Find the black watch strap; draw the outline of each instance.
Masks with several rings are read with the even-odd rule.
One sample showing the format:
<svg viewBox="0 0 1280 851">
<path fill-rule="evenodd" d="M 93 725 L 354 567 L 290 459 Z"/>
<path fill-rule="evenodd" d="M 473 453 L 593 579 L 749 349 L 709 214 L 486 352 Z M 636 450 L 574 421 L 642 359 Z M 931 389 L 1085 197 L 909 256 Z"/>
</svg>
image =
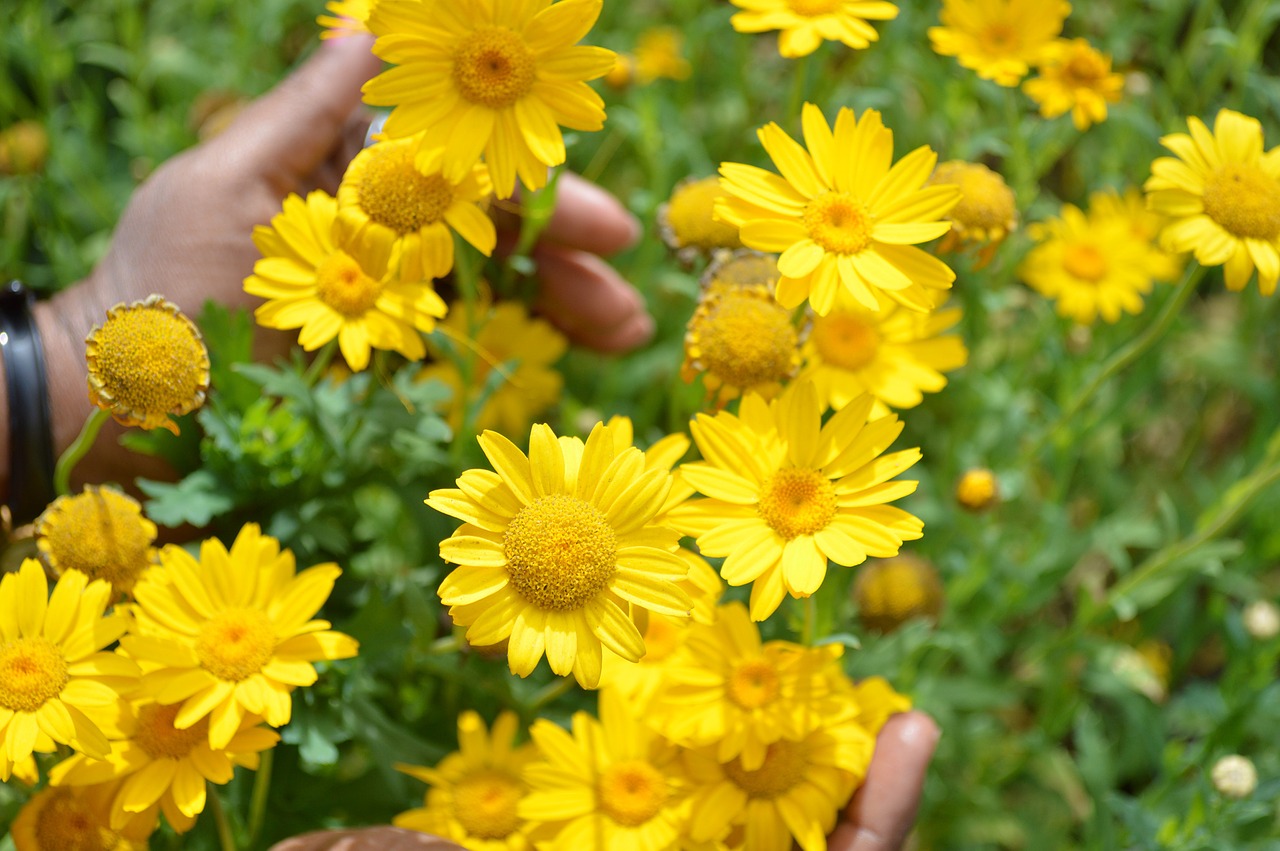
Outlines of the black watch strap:
<svg viewBox="0 0 1280 851">
<path fill-rule="evenodd" d="M 0 287 L 0 357 L 4 364 L 8 413 L 9 445 L 9 505 L 13 522 L 18 525 L 34 520 L 54 498 L 54 459 L 51 411 L 42 343 L 33 315 L 34 295 L 17 280 Z"/>
</svg>

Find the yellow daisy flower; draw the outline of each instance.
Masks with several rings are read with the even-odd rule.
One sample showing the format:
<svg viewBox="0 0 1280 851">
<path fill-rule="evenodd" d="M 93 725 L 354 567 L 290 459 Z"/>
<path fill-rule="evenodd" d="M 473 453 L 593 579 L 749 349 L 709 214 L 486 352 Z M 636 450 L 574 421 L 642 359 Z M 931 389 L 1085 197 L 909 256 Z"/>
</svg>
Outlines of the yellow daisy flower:
<svg viewBox="0 0 1280 851">
<path fill-rule="evenodd" d="M 129 496 L 114 490 L 86 485 L 82 494 L 58 497 L 38 518 L 34 526 L 37 546 L 52 570 L 59 575 L 70 570 L 81 571 L 91 580 L 103 579 L 110 583 L 116 599 L 130 593 L 140 576 L 154 563 L 156 551 L 153 546 L 157 533 L 156 525 L 143 516 L 140 504 Z"/>
<path fill-rule="evenodd" d="M 346 239 L 393 244 L 389 265 L 398 270 L 401 278 L 412 282 L 444 277 L 454 266 L 453 230 L 484 255 L 490 255 L 496 244 L 496 227 L 483 208 L 491 192 L 487 168 L 478 164 L 459 181 L 450 181 L 441 172 L 423 173 L 414 164 L 418 139 L 383 140 L 361 151 L 348 166 L 337 193 L 338 221 Z"/>
<path fill-rule="evenodd" d="M 1046 48 L 1040 59 L 1038 77 L 1023 84 L 1023 91 L 1039 105 L 1042 117 L 1051 119 L 1070 112 L 1076 129 L 1082 132 L 1107 118 L 1107 103 L 1119 103 L 1124 85 L 1123 75 L 1111 71 L 1111 58 L 1095 49 L 1084 39 L 1060 40 Z"/>
<path fill-rule="evenodd" d="M 378 0 L 330 0 L 325 5 L 326 10 L 332 14 L 317 16 L 316 23 L 326 28 L 319 37 L 323 40 L 369 32 L 366 22 L 373 7 Z"/>
<path fill-rule="evenodd" d="M 584 82 L 608 74 L 615 62 L 615 53 L 603 48 L 576 45 L 595 24 L 604 0 L 544 0 L 515 4 L 495 4 L 481 0 L 456 0 L 450 3 L 423 3 L 418 0 L 381 0 L 371 14 L 367 26 L 378 38 L 373 51 L 383 59 L 398 66 L 367 82 L 363 89 L 367 104 L 395 107 L 383 129 L 389 138 L 407 138 L 428 130 L 432 145 L 439 141 L 441 148 L 422 146 L 417 165 L 428 174 L 441 168 L 448 179 L 460 183 L 483 153 L 499 199 L 512 196 L 517 176 L 531 191 L 547 184 L 547 169 L 564 163 L 566 154 L 560 125 L 582 131 L 601 130 L 605 116 L 602 99 Z"/>
<path fill-rule="evenodd" d="M 119 304 L 109 310 L 104 324 L 93 328 L 86 339 L 89 396 L 92 403 L 109 412 L 122 425 L 152 429 L 162 427 L 177 435 L 179 428 L 169 417 L 182 415 L 201 407 L 209 386 L 209 357 L 199 330 L 176 306 L 157 294 L 129 305 Z"/>
<path fill-rule="evenodd" d="M 724 195 L 718 177 L 686 178 L 676 185 L 669 198 L 658 209 L 659 232 L 663 240 L 683 263 L 692 264 L 700 255 L 709 254 L 718 249 L 736 249 L 742 246 L 737 228 L 715 218 L 715 204 Z"/>
<path fill-rule="evenodd" d="M 46 788 L 27 801 L 13 822 L 11 835 L 17 851 L 96 851 L 100 849 L 115 851 L 147 851 L 149 831 L 140 831 L 132 826 L 122 831 L 111 829 L 107 815 L 108 801 L 102 789 Z"/>
<path fill-rule="evenodd" d="M 894 20 L 900 12 L 896 4 L 885 0 L 732 0 L 733 4 L 744 11 L 736 13 L 730 20 L 736 32 L 751 33 L 779 30 L 778 49 L 783 58 L 799 58 L 813 53 L 823 40 L 839 41 L 854 49 L 863 49 L 879 39 L 879 33 L 867 22 L 871 20 Z"/>
<path fill-rule="evenodd" d="M 989 263 L 1001 242 L 1018 227 L 1018 212 L 1014 194 L 1001 175 L 982 164 L 955 160 L 939 164 L 927 184 L 954 184 L 961 190 L 961 200 L 947 216 L 953 226 L 936 249 L 941 253 L 958 251 L 967 246 L 980 246 L 976 268 L 980 269 Z"/>
<path fill-rule="evenodd" d="M 533 847 L 529 839 L 527 826 L 517 810 L 519 802 L 527 795 L 529 787 L 523 778 L 524 769 L 538 757 L 532 744 L 513 746 L 520 722 L 513 712 L 500 713 L 490 732 L 475 711 L 465 711 L 458 718 L 459 750 L 445 757 L 433 768 L 399 764 L 398 769 L 430 785 L 423 807 L 399 814 L 392 820 L 396 826 L 432 834 L 457 843 L 473 851 L 527 851 Z"/>
<path fill-rule="evenodd" d="M 689 383 L 701 374 L 709 397 L 714 396 L 716 405 L 721 406 L 745 392 L 754 391 L 767 398 L 775 396 L 800 368 L 803 336 L 792 317 L 793 311 L 779 304 L 772 293 L 777 271 L 770 257 L 768 277 L 750 283 L 735 281 L 732 275 L 722 278 L 719 274 L 720 261 L 712 265 L 704 276 L 698 305 L 688 323 L 684 342 L 685 358 L 681 370 L 681 378 Z M 727 263 L 737 263 L 738 254 Z"/>
<path fill-rule="evenodd" d="M 530 316 L 524 305 L 517 301 L 493 302 L 484 295 L 469 307 L 463 302 L 454 303 L 441 327 L 447 340 L 472 340 L 464 347 L 454 347 L 453 357 L 447 356 L 435 342 L 430 347 L 438 360 L 421 371 L 420 380 L 439 380 L 451 389 L 452 395 L 448 405 L 448 419 L 455 432 L 461 432 L 466 412 L 484 400 L 472 425 L 475 430 L 493 429 L 505 433 L 522 433 L 529 428 L 534 418 L 559 402 L 563 388 L 563 375 L 552 366 L 567 352 L 568 342 L 565 336 L 544 320 Z M 459 359 L 471 361 L 471 378 L 464 381 Z M 495 388 L 490 386 L 494 369 L 501 369 L 501 380 Z"/>
<path fill-rule="evenodd" d="M 692 67 L 688 60 L 682 55 L 684 38 L 680 30 L 673 27 L 651 27 L 640 34 L 634 52 L 635 74 L 639 84 L 645 85 L 661 78 L 665 78 L 679 81 L 687 79 L 691 75 Z"/>
<path fill-rule="evenodd" d="M 883 677 L 874 676 L 865 679 L 853 685 L 853 698 L 858 707 L 857 723 L 873 737 L 877 736 L 884 725 L 892 716 L 910 710 L 913 702 L 907 697 L 897 693 Z"/>
<path fill-rule="evenodd" d="M 112 594 L 111 586 L 102 580 L 90 583 L 84 573 L 72 570 L 61 577 L 50 594 L 43 567 L 34 559 L 25 559 L 17 573 L 6 573 L 0 585 L 0 781 L 9 779 L 13 764 L 26 760 L 36 750 L 51 750 L 55 741 L 97 758 L 105 757 L 110 747 L 95 717 L 118 701 L 118 691 L 135 685 L 139 670 L 132 662 L 102 649 L 116 641 L 128 627 L 128 619 L 120 615 L 103 616 Z"/>
<path fill-rule="evenodd" d="M 826 835 L 834 829 L 838 816 L 867 770 L 874 748 L 874 737 L 854 719 L 814 730 L 797 740 L 779 740 L 768 746 L 761 766 L 748 770 L 738 758 L 722 764 L 711 751 L 693 751 L 688 755 L 689 776 L 700 789 L 693 798 L 689 821 L 691 838 L 699 843 L 725 839 L 731 847 L 767 851 L 790 851 L 797 843 L 803 851 L 827 851 Z"/>
<path fill-rule="evenodd" d="M 1145 267 L 1151 277 L 1157 280 L 1171 280 L 1177 276 L 1183 265 L 1180 255 L 1168 253 L 1159 244 L 1158 237 L 1168 221 L 1165 216 L 1148 209 L 1142 193 L 1133 187 L 1128 187 L 1122 193 L 1110 188 L 1090 193 L 1088 215 L 1090 221 L 1102 224 L 1117 222 L 1127 228 L 1133 240 L 1143 245 L 1146 250 Z"/>
<path fill-rule="evenodd" d="M 956 57 L 962 66 L 976 71 L 980 77 L 1007 87 L 1014 87 L 1040 59 L 1045 49 L 1055 43 L 1061 33 L 1064 21 L 1071 10 L 1070 4 L 1061 0 L 944 0 L 940 16 L 942 26 L 929 28 L 928 34 L 933 50 L 941 55 Z"/>
<path fill-rule="evenodd" d="M 543 758 L 525 769 L 530 792 L 519 804 L 519 814 L 530 821 L 545 839 L 537 847 L 549 851 L 639 851 L 675 848 L 685 827 L 684 773 L 678 750 L 641 723 L 613 691 L 600 692 L 599 720 L 582 711 L 574 714 L 571 733 L 545 719 L 537 720 L 529 731 Z"/>
<path fill-rule="evenodd" d="M 672 478 L 663 468 L 646 468 L 645 456 L 635 447 L 616 447 L 612 430 L 598 423 L 586 441 L 570 437 L 558 438 L 544 423 L 532 427 L 528 457 L 500 433 L 485 431 L 478 440 L 495 471 L 469 470 L 457 480 L 458 488 L 432 491 L 426 504 L 465 523 L 440 545 L 441 558 L 458 566 L 437 589 L 455 624 L 468 626 L 467 641 L 484 647 L 509 639 L 508 656 L 511 671 L 523 677 L 530 675 L 545 652 L 552 671 L 562 676 L 572 673 L 583 687 L 596 688 L 600 678 L 602 646 L 634 663 L 646 653 L 641 633 L 626 612 L 626 605 L 675 616 L 688 616 L 693 602 L 676 584 L 688 574 L 688 564 L 675 554 L 679 533 L 654 522 L 671 489 Z"/>
<path fill-rule="evenodd" d="M 367 368 L 371 348 L 396 351 L 412 361 L 425 356 L 425 346 L 419 332 L 430 332 L 446 311 L 445 304 L 426 281 L 400 278 L 391 260 L 391 241 L 344 242 L 334 227 L 338 209 L 336 199 L 316 190 L 303 199 L 291 194 L 268 226 L 257 226 L 252 236 L 263 256 L 243 285 L 246 292 L 269 300 L 254 312 L 259 325 L 282 329 L 300 328 L 299 343 L 310 352 L 337 337 L 344 359 L 355 372 Z"/>
<path fill-rule="evenodd" d="M 798 380 L 812 380 L 823 405 L 838 411 L 865 392 L 876 398 L 871 417 L 884 416 L 890 408 L 903 409 L 920 405 L 924 393 L 940 392 L 948 383 L 944 374 L 966 364 L 968 352 L 960 336 L 946 333 L 962 319 L 962 309 L 940 307 L 927 315 L 907 310 L 880 295 L 883 306 L 879 312 L 871 312 L 843 294 L 830 314 L 815 319 L 803 352 L 805 364 Z"/>
<path fill-rule="evenodd" d="M 1264 153 L 1262 125 L 1253 118 L 1225 108 L 1218 113 L 1212 134 L 1196 116 L 1188 119 L 1190 134 L 1171 134 L 1160 139 L 1178 158 L 1161 157 L 1152 163 L 1152 177 L 1145 183 L 1149 208 L 1172 219 L 1161 235 L 1161 244 L 1168 251 L 1194 251 L 1197 261 L 1206 266 L 1223 265 L 1227 289 L 1241 291 L 1257 267 L 1260 292 L 1271 296 L 1280 277 L 1280 146 Z"/>
<path fill-rule="evenodd" d="M 185 729 L 177 729 L 174 722 L 180 710 L 180 705 L 163 706 L 144 698 L 127 705 L 108 734 L 112 738 L 111 751 L 105 761 L 93 760 L 79 754 L 54 766 L 49 777 L 54 786 L 89 787 L 119 780 L 109 802 L 111 829 L 126 830 L 138 814 L 152 813 L 152 823 L 157 805 L 174 831 L 184 832 L 192 828 L 207 802 L 207 782 L 223 786 L 232 780 L 235 764 L 257 769 L 260 752 L 273 748 L 280 738 L 276 732 L 258 726 L 261 719 L 247 715 L 225 748 L 214 749 L 208 744 L 208 717 Z"/>
<path fill-rule="evenodd" d="M 873 292 L 882 291 L 899 303 L 923 312 L 931 308 L 928 290 L 948 289 L 956 276 L 944 263 L 914 246 L 946 234 L 951 224 L 942 219 L 960 199 L 960 190 L 950 185 L 922 187 L 934 168 L 937 154 L 923 145 L 892 166 L 893 134 L 883 126 L 879 111 L 867 110 L 859 121 L 847 107 L 840 110 L 833 131 L 817 106 L 805 103 L 802 120 L 807 151 L 772 122 L 758 131 L 759 138 L 782 176 L 740 163 L 721 164 L 721 185 L 727 196 L 715 209 L 720 217 L 739 228 L 744 245 L 768 252 L 780 252 L 777 300 L 790 309 L 808 299 L 818 315 L 830 313 L 840 289 L 845 289 L 870 310 L 881 309 Z"/>
<path fill-rule="evenodd" d="M 905 552 L 896 557 L 867 563 L 860 571 L 853 589 L 853 596 L 858 605 L 859 619 L 869 630 L 879 633 L 891 633 L 909 620 L 920 617 L 936 623 L 944 602 L 942 585 L 936 569 L 928 560 Z"/>
<path fill-rule="evenodd" d="M 1124 313 L 1139 314 L 1144 306 L 1143 295 L 1151 291 L 1153 283 L 1146 246 L 1132 239 L 1129 229 L 1122 221 L 1092 221 L 1076 206 L 1068 204 L 1062 207 L 1061 217 L 1030 226 L 1029 231 L 1038 244 L 1026 257 L 1018 268 L 1018 275 L 1028 285 L 1046 297 L 1057 300 L 1057 313 L 1083 324 L 1092 324 L 1099 316 L 1109 323 L 1117 322 Z"/>
<path fill-rule="evenodd" d="M 248 714 L 262 715 L 270 726 L 279 727 L 290 721 L 293 688 L 314 684 L 318 676 L 312 662 L 356 656 L 358 644 L 347 635 L 329 630 L 329 621 L 313 619 L 341 571 L 335 564 L 322 564 L 296 574 L 294 556 L 275 539 L 261 534 L 257 524 L 244 525 L 229 551 L 215 538 L 202 543 L 199 562 L 179 546 L 169 545 L 160 552 L 161 571 L 151 571 L 135 588 L 136 631 L 122 639 L 123 649 L 144 668 L 143 691 L 163 704 L 183 704 L 175 719 L 175 727 L 186 731 L 208 716 L 208 742 L 214 750 L 226 750 Z"/>
<path fill-rule="evenodd" d="M 652 726 L 674 742 L 687 747 L 711 746 L 719 763 L 738 757 L 748 770 L 762 765 L 769 745 L 781 739 L 798 739 L 815 726 L 833 724 L 856 713 L 857 705 L 848 699 L 847 683 L 838 669 L 842 648 L 832 644 L 810 649 L 787 641 L 764 642 L 742 603 L 732 602 L 719 607 L 716 623 L 691 625 L 680 650 L 666 666 L 664 682 L 646 709 Z"/>
<path fill-rule="evenodd" d="M 823 583 L 829 561 L 852 567 L 869 557 L 893 557 L 903 542 L 921 537 L 923 525 L 915 516 L 886 504 L 914 492 L 916 481 L 889 481 L 921 458 L 918 448 L 881 455 L 904 428 L 895 414 L 866 422 L 875 400 L 869 394 L 852 401 L 823 424 L 815 386 L 808 381 L 794 384 L 770 405 L 755 393 L 743 397 L 738 417 L 723 411 L 712 417 L 700 413 L 690 428 L 704 461 L 681 466 L 684 481 L 710 498 L 690 501 L 668 513 L 684 534 L 695 536 L 702 555 L 725 558 L 720 575 L 732 587 L 752 583 L 751 615 L 757 622 L 771 616 L 786 595 L 810 597 Z"/>
</svg>

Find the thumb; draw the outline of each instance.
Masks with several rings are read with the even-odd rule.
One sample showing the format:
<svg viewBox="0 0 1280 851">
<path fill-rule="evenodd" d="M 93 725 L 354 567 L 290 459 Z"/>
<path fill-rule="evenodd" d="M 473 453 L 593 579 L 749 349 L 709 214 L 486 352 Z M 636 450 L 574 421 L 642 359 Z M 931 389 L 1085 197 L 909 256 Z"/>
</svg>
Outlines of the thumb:
<svg viewBox="0 0 1280 851">
<path fill-rule="evenodd" d="M 272 90 L 255 101 L 240 114 L 230 128 L 218 138 L 243 148 L 238 153 L 246 160 L 245 165 L 261 176 L 278 181 L 282 187 L 291 187 L 319 166 L 342 139 L 344 127 L 361 101 L 361 85 L 382 69 L 382 61 L 372 54 L 373 37 L 360 34 L 326 40 L 305 63 Z"/>
</svg>

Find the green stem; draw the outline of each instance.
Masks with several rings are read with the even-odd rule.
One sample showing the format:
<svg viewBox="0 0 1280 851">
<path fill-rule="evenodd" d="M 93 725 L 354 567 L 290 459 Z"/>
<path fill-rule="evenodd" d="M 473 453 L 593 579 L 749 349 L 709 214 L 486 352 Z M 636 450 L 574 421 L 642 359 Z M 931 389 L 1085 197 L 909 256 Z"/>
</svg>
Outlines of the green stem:
<svg viewBox="0 0 1280 851">
<path fill-rule="evenodd" d="M 543 708 L 571 690 L 577 681 L 572 677 L 563 677 L 543 688 L 532 700 L 529 707 L 531 713 L 535 714 Z"/>
<path fill-rule="evenodd" d="M 304 381 L 308 387 L 314 387 L 325 373 L 338 348 L 338 342 L 336 338 L 327 343 L 321 348 L 304 375 Z"/>
<path fill-rule="evenodd" d="M 1031 158 L 1023 128 L 1020 94 L 1018 89 L 1007 89 L 1004 95 L 1005 100 L 1004 107 L 1009 149 L 1009 154 L 1003 169 L 1013 189 L 1020 208 L 1026 210 L 1039 192 L 1030 169 Z"/>
<path fill-rule="evenodd" d="M 54 481 L 55 490 L 58 495 L 68 495 L 70 490 L 70 477 L 74 468 L 92 448 L 102 427 L 110 415 L 105 409 L 95 408 L 86 421 L 75 441 L 65 450 L 59 458 L 55 468 Z"/>
<path fill-rule="evenodd" d="M 812 54 L 796 59 L 793 65 L 793 79 L 784 120 L 789 122 L 799 117 L 808 87 L 808 80 Z"/>
<path fill-rule="evenodd" d="M 815 635 L 817 615 L 815 597 L 811 595 L 803 599 L 803 615 L 801 637 L 801 643 L 806 646 L 813 646 L 815 639 Z"/>
<path fill-rule="evenodd" d="M 248 847 L 254 847 L 260 834 L 263 825 L 272 777 L 273 761 L 273 750 L 267 750 L 261 754 L 259 766 L 256 774 L 251 798 L 248 833 Z"/>
<path fill-rule="evenodd" d="M 221 851 L 237 851 L 233 833 L 224 808 L 216 789 L 210 786 L 208 798 L 210 807 L 213 812 L 218 833 Z"/>
<path fill-rule="evenodd" d="M 1187 271 L 1174 293 L 1165 302 L 1155 320 L 1143 332 L 1116 351 L 1064 408 L 1061 414 L 1042 434 L 1027 454 L 1034 455 L 1041 449 L 1046 441 L 1052 438 L 1073 419 L 1107 381 L 1134 363 L 1167 333 L 1196 289 L 1206 270 L 1201 264 L 1193 264 Z"/>
<path fill-rule="evenodd" d="M 513 296 L 517 274 L 530 268 L 531 261 L 530 256 L 535 245 L 549 223 L 555 208 L 559 177 L 563 169 L 554 169 L 546 186 L 539 190 L 525 193 L 521 205 L 520 231 L 516 247 L 502 267 L 499 279 L 498 292 L 505 296 Z"/>
</svg>

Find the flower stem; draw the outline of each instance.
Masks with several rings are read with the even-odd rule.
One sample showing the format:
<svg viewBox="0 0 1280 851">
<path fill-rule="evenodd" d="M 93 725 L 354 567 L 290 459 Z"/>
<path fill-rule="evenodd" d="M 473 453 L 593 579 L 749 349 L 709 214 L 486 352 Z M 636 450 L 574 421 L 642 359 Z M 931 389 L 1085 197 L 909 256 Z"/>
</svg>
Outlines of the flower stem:
<svg viewBox="0 0 1280 851">
<path fill-rule="evenodd" d="M 210 807 L 213 812 L 217 829 L 221 851 L 238 851 L 227 815 L 216 789 L 210 788 L 208 796 Z"/>
<path fill-rule="evenodd" d="M 247 846 L 251 848 L 255 846 L 263 824 L 272 776 L 273 760 L 273 749 L 261 753 L 259 767 L 256 773 L 251 799 L 250 808 Z"/>
<path fill-rule="evenodd" d="M 815 596 L 811 595 L 803 599 L 803 614 L 801 638 L 801 643 L 806 646 L 813 646 L 815 639 L 816 621 L 817 617 Z"/>
<path fill-rule="evenodd" d="M 793 65 L 793 75 L 792 85 L 789 96 L 785 120 L 791 121 L 794 116 L 799 116 L 808 88 L 808 80 L 812 54 L 796 59 Z"/>
<path fill-rule="evenodd" d="M 304 381 L 308 387 L 314 387 L 325 373 L 338 347 L 338 342 L 336 338 L 323 345 L 304 375 Z"/>
<path fill-rule="evenodd" d="M 1034 454 L 1074 418 L 1106 382 L 1135 362 L 1167 333 L 1205 274 L 1205 267 L 1197 263 L 1188 269 L 1177 289 L 1165 302 L 1155 320 L 1142 333 L 1114 352 L 1093 377 L 1069 402 L 1058 417 L 1033 445 L 1028 455 Z"/>
<path fill-rule="evenodd" d="M 534 697 L 529 706 L 530 712 L 535 714 L 544 707 L 570 691 L 576 682 L 573 676 L 561 678 L 545 687 Z"/>
<path fill-rule="evenodd" d="M 92 448 L 103 425 L 109 417 L 109 412 L 101 408 L 95 408 L 86 421 L 75 441 L 65 450 L 59 458 L 55 468 L 54 479 L 55 492 L 60 496 L 69 494 L 71 473 L 76 465 Z"/>
</svg>

